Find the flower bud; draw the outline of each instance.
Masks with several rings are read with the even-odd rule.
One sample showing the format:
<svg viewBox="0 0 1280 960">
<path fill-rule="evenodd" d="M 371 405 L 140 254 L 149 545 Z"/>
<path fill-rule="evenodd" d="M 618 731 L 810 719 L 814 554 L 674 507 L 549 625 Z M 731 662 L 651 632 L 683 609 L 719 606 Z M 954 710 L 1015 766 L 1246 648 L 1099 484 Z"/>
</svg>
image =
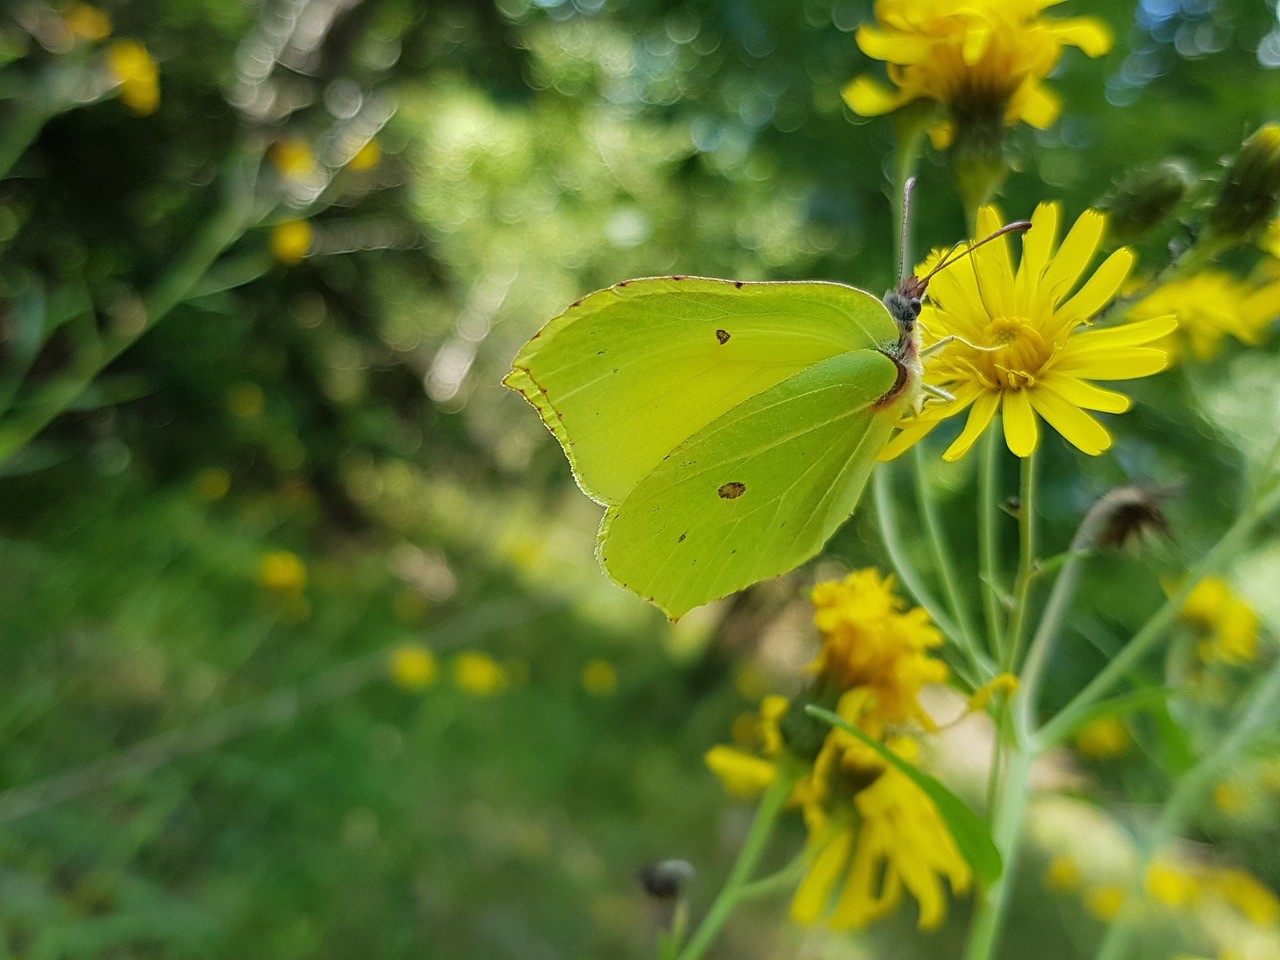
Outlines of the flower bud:
<svg viewBox="0 0 1280 960">
<path fill-rule="evenodd" d="M 1182 161 L 1167 159 L 1155 165 L 1131 172 L 1119 181 L 1111 193 L 1099 206 L 1109 211 L 1108 225 L 1113 241 L 1120 243 L 1128 243 L 1138 238 L 1166 218 L 1176 208 L 1192 185 L 1193 177 L 1191 170 Z"/>
<path fill-rule="evenodd" d="M 1275 214 L 1280 194 L 1280 124 L 1271 123 L 1263 126 L 1246 141 L 1223 179 L 1217 199 L 1209 215 L 1209 232 L 1216 240 L 1229 242 L 1247 239 L 1262 229 Z"/>
</svg>

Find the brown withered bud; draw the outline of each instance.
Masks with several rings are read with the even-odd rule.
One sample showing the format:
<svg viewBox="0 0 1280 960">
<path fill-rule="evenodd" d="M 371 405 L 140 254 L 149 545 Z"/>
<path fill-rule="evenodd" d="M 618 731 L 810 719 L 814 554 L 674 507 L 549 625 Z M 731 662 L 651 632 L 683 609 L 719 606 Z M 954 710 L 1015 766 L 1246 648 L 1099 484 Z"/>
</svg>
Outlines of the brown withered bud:
<svg viewBox="0 0 1280 960">
<path fill-rule="evenodd" d="M 1175 488 L 1155 488 L 1135 485 L 1112 490 L 1098 505 L 1107 511 L 1102 518 L 1104 524 L 1094 540 L 1098 546 L 1122 549 L 1140 544 L 1152 536 L 1172 537 L 1171 527 L 1163 511 L 1163 503 L 1178 492 Z"/>
</svg>

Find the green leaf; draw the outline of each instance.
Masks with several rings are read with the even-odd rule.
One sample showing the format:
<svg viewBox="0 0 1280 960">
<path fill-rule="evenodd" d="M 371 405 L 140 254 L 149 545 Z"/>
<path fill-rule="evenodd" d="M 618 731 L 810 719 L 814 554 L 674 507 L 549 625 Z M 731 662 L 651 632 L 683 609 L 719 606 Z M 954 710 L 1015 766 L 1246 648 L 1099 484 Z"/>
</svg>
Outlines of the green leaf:
<svg viewBox="0 0 1280 960">
<path fill-rule="evenodd" d="M 982 884 L 987 887 L 998 880 L 1003 870 L 1002 856 L 994 843 L 986 823 L 959 798 L 938 780 L 902 758 L 831 711 L 810 704 L 805 711 L 856 737 L 874 750 L 922 789 L 934 803 L 947 826 L 960 852 Z"/>
</svg>

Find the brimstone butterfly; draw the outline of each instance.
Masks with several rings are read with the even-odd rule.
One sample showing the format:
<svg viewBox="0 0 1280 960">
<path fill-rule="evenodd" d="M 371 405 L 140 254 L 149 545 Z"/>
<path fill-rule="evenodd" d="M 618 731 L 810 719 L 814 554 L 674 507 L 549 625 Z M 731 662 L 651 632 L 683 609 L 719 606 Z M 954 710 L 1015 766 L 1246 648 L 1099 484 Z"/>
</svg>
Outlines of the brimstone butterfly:
<svg viewBox="0 0 1280 960">
<path fill-rule="evenodd" d="M 922 280 L 909 276 L 881 300 L 860 289 L 832 282 L 749 282 L 679 276 L 627 280 L 581 299 L 549 323 L 522 348 L 503 382 L 527 398 L 563 447 L 581 490 L 607 508 L 599 531 L 597 557 L 611 578 L 677 618 L 695 607 L 796 567 L 815 555 L 853 511 L 876 459 L 900 416 L 920 403 L 924 391 L 917 319 L 931 273 Z M 1027 225 L 1018 222 L 981 242 Z"/>
</svg>

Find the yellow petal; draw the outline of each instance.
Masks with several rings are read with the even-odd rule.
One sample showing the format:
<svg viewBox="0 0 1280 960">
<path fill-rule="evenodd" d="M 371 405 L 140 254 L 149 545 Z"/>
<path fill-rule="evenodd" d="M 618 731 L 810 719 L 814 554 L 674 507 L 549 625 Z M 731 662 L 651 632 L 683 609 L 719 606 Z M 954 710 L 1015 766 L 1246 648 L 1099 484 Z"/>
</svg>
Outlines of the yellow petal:
<svg viewBox="0 0 1280 960">
<path fill-rule="evenodd" d="M 971 410 L 965 427 L 961 434 L 943 454 L 944 461 L 955 461 L 964 456 L 971 448 L 973 444 L 990 423 L 999 406 L 1000 394 L 995 392 L 984 392 L 975 401 Z"/>
<path fill-rule="evenodd" d="M 1015 390 L 1004 394 L 1004 431 L 1006 442 L 1011 452 L 1016 456 L 1024 458 L 1029 456 L 1036 448 L 1038 441 L 1038 423 L 1032 407 L 1028 390 Z"/>
<path fill-rule="evenodd" d="M 856 78 L 843 89 L 842 94 L 844 101 L 853 111 L 861 116 L 880 116 L 896 110 L 912 98 L 902 91 L 887 88 L 866 75 Z"/>
<path fill-rule="evenodd" d="M 1088 57 L 1095 58 L 1108 52 L 1112 48 L 1113 39 L 1110 31 L 1105 24 L 1095 18 L 1081 17 L 1046 21 L 1046 25 L 1061 43 L 1078 46 Z"/>
<path fill-rule="evenodd" d="M 1067 352 L 1055 363 L 1054 372 L 1089 380 L 1125 380 L 1148 376 L 1161 371 L 1168 366 L 1169 354 L 1163 349 L 1135 347 L 1119 351 L 1091 348 Z"/>
<path fill-rule="evenodd" d="M 1111 350 L 1151 343 L 1171 334 L 1178 326 L 1177 318 L 1170 314 L 1112 327 L 1088 330 L 1077 335 L 1072 341 L 1073 345 L 1096 347 Z"/>
<path fill-rule="evenodd" d="M 1023 252 L 1017 275 L 1017 284 L 1020 302 L 1025 305 L 1030 290 L 1039 280 L 1049 261 L 1052 249 L 1057 237 L 1060 208 L 1058 204 L 1043 202 L 1038 204 L 1031 218 L 1032 227 L 1024 233 L 1022 238 Z"/>
<path fill-rule="evenodd" d="M 1098 455 L 1110 447 L 1112 442 L 1110 434 L 1096 419 L 1059 395 L 1048 385 L 1041 383 L 1031 393 L 1030 399 L 1036 410 L 1058 433 L 1083 452 L 1090 455 Z"/>
<path fill-rule="evenodd" d="M 1112 253 L 1075 296 L 1061 306 L 1056 319 L 1063 324 L 1072 324 L 1076 321 L 1085 320 L 1093 316 L 1114 297 L 1134 264 L 1134 255 L 1129 248 L 1120 248 Z"/>
<path fill-rule="evenodd" d="M 775 763 L 721 744 L 709 749 L 704 758 L 706 765 L 721 781 L 727 793 L 738 796 L 756 796 L 769 787 L 776 779 L 777 771 Z"/>
<path fill-rule="evenodd" d="M 895 64 L 908 64 L 921 63 L 932 55 L 933 41 L 931 37 L 921 34 L 912 35 L 881 30 L 869 25 L 861 26 L 855 35 L 855 40 L 859 48 L 869 57 Z"/>
<path fill-rule="evenodd" d="M 1075 284 L 1092 259 L 1101 239 L 1105 225 L 1105 217 L 1097 211 L 1091 209 L 1085 211 L 1074 224 L 1044 274 L 1044 283 L 1054 303 L 1061 301 Z"/>
<path fill-rule="evenodd" d="M 922 439 L 938 425 L 939 420 L 913 421 L 910 426 L 905 427 L 883 447 L 876 459 L 880 462 L 887 462 L 893 460 Z"/>
<path fill-rule="evenodd" d="M 811 867 L 795 893 L 791 905 L 791 918 L 801 923 L 813 923 L 823 917 L 835 886 L 844 874 L 853 842 L 853 832 L 848 827 L 836 830 L 834 836 L 829 836 L 815 858 Z"/>
<path fill-rule="evenodd" d="M 1131 408 L 1130 398 L 1123 394 L 1097 387 L 1074 377 L 1062 376 L 1054 376 L 1052 373 L 1041 380 L 1040 385 L 1050 389 L 1069 403 L 1081 408 L 1111 413 L 1122 413 Z"/>
<path fill-rule="evenodd" d="M 1019 89 L 1010 106 L 1006 119 L 1009 123 L 1020 119 L 1037 129 L 1043 130 L 1049 128 L 1056 120 L 1061 112 L 1062 100 L 1047 87 L 1030 77 Z"/>
</svg>

